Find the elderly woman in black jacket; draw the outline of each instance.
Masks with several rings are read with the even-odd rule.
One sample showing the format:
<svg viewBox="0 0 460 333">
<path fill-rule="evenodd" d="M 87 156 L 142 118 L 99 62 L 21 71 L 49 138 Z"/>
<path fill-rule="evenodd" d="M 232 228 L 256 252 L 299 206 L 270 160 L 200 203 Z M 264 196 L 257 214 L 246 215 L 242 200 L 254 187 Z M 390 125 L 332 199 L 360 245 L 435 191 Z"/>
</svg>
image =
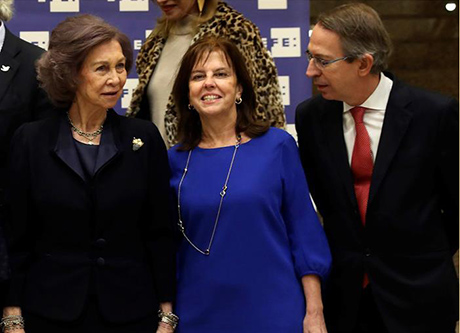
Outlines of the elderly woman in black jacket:
<svg viewBox="0 0 460 333">
<path fill-rule="evenodd" d="M 174 250 L 168 198 L 168 184 L 169 170 L 165 146 L 155 126 L 150 122 L 118 116 L 112 109 L 120 97 L 133 58 L 129 38 L 96 16 L 82 15 L 68 18 L 57 26 L 52 33 L 48 52 L 38 62 L 39 79 L 53 102 L 68 110 L 59 116 L 21 126 L 13 138 L 7 200 L 10 212 L 8 220 L 9 246 L 11 257 L 12 276 L 2 320 L 3 329 L 13 332 L 124 332 L 137 333 L 172 332 L 178 319 L 171 313 L 174 290 Z"/>
</svg>

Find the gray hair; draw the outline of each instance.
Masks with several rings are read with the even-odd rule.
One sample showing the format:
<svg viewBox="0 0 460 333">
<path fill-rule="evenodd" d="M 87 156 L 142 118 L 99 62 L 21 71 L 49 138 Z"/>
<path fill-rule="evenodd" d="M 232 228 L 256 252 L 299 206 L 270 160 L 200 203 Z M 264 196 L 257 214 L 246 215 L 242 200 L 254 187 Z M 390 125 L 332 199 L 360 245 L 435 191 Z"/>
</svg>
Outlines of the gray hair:
<svg viewBox="0 0 460 333">
<path fill-rule="evenodd" d="M 374 61 L 371 73 L 378 74 L 387 68 L 388 59 L 392 52 L 392 45 L 390 37 L 381 20 L 378 13 L 369 6 L 362 3 L 349 3 L 336 8 L 319 16 L 317 24 L 326 29 L 334 32 L 339 35 L 344 55 L 353 58 L 359 58 L 366 54 L 372 54 Z"/>
<path fill-rule="evenodd" d="M 4 21 L 8 21 L 12 18 L 14 9 L 14 0 L 0 0 L 0 20 Z"/>
</svg>

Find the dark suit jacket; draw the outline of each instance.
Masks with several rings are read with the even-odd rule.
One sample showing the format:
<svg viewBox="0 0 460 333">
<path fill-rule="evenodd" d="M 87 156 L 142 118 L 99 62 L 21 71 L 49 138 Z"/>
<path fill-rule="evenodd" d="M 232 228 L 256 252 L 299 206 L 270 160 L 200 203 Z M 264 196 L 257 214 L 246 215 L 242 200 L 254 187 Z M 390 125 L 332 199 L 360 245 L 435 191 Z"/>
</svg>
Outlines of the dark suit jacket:
<svg viewBox="0 0 460 333">
<path fill-rule="evenodd" d="M 36 77 L 35 62 L 45 51 L 38 47 L 22 40 L 14 35 L 6 28 L 4 44 L 0 53 L 0 67 L 8 68 L 7 71 L 0 70 L 0 187 L 3 191 L 4 184 L 7 155 L 11 138 L 15 130 L 23 123 L 43 118 L 55 112 L 47 98 L 45 92 L 39 88 Z M 0 199 L 3 203 L 3 194 Z"/>
<path fill-rule="evenodd" d="M 41 55 L 45 50 L 24 41 L 14 35 L 6 28 L 4 43 L 0 53 L 0 280 L 5 279 L 8 275 L 7 259 L 4 246 L 3 235 L 1 228 L 4 200 L 4 188 L 6 173 L 7 155 L 9 148 L 10 141 L 15 130 L 23 123 L 42 118 L 47 116 L 55 112 L 54 108 L 50 104 L 43 90 L 38 87 L 34 63 Z M 4 292 L 0 291 L 0 299 Z M 1 284 L 0 289 L 4 289 Z"/>
<path fill-rule="evenodd" d="M 451 256 L 458 249 L 459 157 L 458 103 L 454 100 L 407 86 L 388 75 L 394 82 L 387 107 L 372 178 L 365 227 L 361 224 L 353 184 L 353 178 L 348 161 L 342 123 L 343 102 L 325 100 L 320 95 L 303 102 L 296 108 L 296 123 L 300 152 L 311 193 L 324 220 L 324 226 L 333 256 L 333 266 L 325 300 L 325 313 L 329 331 L 344 333 L 351 331 L 356 322 L 362 287 L 363 273 L 367 271 L 375 300 L 389 332 L 394 333 L 450 332 L 458 315 L 458 284 Z"/>
<path fill-rule="evenodd" d="M 159 302 L 172 301 L 175 278 L 174 272 L 175 260 L 169 202 L 169 169 L 166 150 L 158 130 L 151 122 L 119 116 L 111 109 L 104 126 L 96 164 L 97 170 L 93 178 L 86 178 L 81 166 L 65 114 L 24 125 L 18 129 L 13 139 L 7 193 L 7 206 L 10 210 L 7 226 L 12 273 L 7 305 L 18 305 L 29 311 L 47 318 L 66 321 L 74 320 L 82 313 L 89 293 L 96 295 L 101 313 L 111 322 L 124 322 L 155 314 Z M 144 144 L 139 150 L 133 151 L 133 137 L 142 139 Z"/>
</svg>

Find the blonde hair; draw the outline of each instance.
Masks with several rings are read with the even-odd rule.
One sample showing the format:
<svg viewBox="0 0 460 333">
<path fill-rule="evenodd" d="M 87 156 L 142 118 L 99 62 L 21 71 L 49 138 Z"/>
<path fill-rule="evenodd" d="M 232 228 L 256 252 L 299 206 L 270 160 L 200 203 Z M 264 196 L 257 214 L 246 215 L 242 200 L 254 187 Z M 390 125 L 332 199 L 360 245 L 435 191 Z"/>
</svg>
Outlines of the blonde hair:
<svg viewBox="0 0 460 333">
<path fill-rule="evenodd" d="M 12 18 L 14 9 L 14 4 L 13 6 L 14 0 L 0 0 L 0 20 L 4 21 L 8 21 Z"/>
<path fill-rule="evenodd" d="M 201 15 L 196 17 L 194 22 L 197 28 L 201 24 L 207 21 L 213 17 L 216 11 L 218 3 L 218 0 L 205 0 L 203 8 Z M 156 36 L 157 35 L 166 38 L 168 37 L 169 33 L 176 23 L 167 19 L 165 15 L 163 15 L 157 20 L 157 24 L 152 33 Z M 195 5 L 198 10 L 198 4 L 196 0 L 189 0 L 192 1 L 196 1 Z"/>
</svg>

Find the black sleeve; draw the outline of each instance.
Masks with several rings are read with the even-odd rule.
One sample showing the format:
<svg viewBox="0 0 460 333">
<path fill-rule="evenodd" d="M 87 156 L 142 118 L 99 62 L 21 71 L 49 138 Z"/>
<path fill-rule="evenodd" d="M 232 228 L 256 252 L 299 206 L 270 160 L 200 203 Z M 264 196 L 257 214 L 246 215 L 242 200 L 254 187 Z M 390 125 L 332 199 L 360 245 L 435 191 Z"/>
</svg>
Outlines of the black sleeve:
<svg viewBox="0 0 460 333">
<path fill-rule="evenodd" d="M 160 302 L 173 301 L 175 293 L 175 249 L 174 232 L 171 208 L 171 200 L 169 184 L 170 172 L 166 148 L 164 143 L 156 127 L 150 123 L 152 129 L 152 140 L 154 144 L 154 148 L 151 155 L 151 165 L 152 165 L 149 182 L 150 189 L 149 202 L 151 207 L 149 221 L 147 221 L 147 233 L 148 237 L 147 242 L 153 262 L 154 277 L 158 298 Z"/>
<path fill-rule="evenodd" d="M 33 231 L 31 228 L 29 217 L 31 213 L 29 190 L 29 160 L 28 147 L 26 142 L 27 135 L 26 131 L 27 125 L 23 125 L 18 129 L 13 137 L 10 152 L 7 178 L 5 232 L 7 239 L 8 249 L 11 268 L 11 276 L 5 302 L 6 306 L 20 306 L 26 273 L 29 262 L 30 254 L 33 243 Z"/>
<path fill-rule="evenodd" d="M 459 106 L 457 100 L 451 100 L 447 107 L 443 111 L 443 117 L 440 123 L 439 134 L 440 132 L 439 149 L 440 155 L 438 167 L 440 177 L 439 184 L 440 184 L 441 206 L 446 231 L 449 241 L 452 255 L 459 249 L 459 155 Z"/>
</svg>

